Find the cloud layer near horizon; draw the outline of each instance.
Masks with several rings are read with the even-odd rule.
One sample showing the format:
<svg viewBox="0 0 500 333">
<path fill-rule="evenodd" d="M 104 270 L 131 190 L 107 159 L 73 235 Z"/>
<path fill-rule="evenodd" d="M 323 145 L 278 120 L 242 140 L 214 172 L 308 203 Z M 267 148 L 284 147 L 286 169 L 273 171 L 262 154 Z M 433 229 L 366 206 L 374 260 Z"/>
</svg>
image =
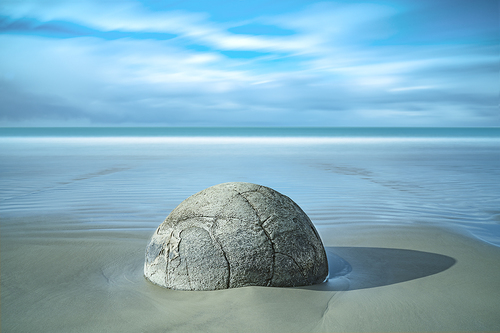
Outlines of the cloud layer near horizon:
<svg viewBox="0 0 500 333">
<path fill-rule="evenodd" d="M 0 126 L 87 126 L 91 125 L 200 126 L 500 126 L 498 103 L 498 12 L 494 1 L 432 1 L 327 2 L 297 1 L 292 8 L 286 2 L 242 1 L 231 4 L 215 1 L 207 8 L 206 2 L 188 1 L 183 2 L 165 1 L 160 8 L 155 2 L 27 1 L 6 1 L 0 9 Z"/>
</svg>

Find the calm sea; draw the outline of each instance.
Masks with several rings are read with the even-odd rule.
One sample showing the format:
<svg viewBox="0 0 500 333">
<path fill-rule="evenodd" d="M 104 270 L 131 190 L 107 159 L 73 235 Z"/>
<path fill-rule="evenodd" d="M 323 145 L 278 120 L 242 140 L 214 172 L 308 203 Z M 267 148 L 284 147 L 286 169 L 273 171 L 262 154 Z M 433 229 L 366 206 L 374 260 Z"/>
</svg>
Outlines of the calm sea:
<svg viewBox="0 0 500 333">
<path fill-rule="evenodd" d="M 10 218 L 56 217 L 62 221 L 55 232 L 99 230 L 134 232 L 155 229 L 174 207 L 190 195 L 215 184 L 232 181 L 252 182 L 273 188 L 290 197 L 302 207 L 321 232 L 322 228 L 345 225 L 430 224 L 454 228 L 500 247 L 500 128 L 2 128 L 0 132 L 0 220 L 4 237 L 10 233 L 23 233 L 22 228 L 1 221 Z"/>
</svg>

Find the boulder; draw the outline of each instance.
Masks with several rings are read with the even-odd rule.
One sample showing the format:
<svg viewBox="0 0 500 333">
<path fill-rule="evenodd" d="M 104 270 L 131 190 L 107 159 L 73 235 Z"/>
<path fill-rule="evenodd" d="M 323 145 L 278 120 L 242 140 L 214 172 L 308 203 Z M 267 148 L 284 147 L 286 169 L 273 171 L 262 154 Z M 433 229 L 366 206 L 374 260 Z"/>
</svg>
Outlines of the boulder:
<svg viewBox="0 0 500 333">
<path fill-rule="evenodd" d="M 144 274 L 146 278 L 153 283 L 168 288 L 182 290 L 214 290 L 250 286 L 265 286 L 284 287 L 309 285 L 323 282 L 328 275 L 328 265 L 325 250 L 317 231 L 308 217 L 296 203 L 286 196 L 270 188 L 250 183 L 232 182 L 210 187 L 186 199 L 174 209 L 157 229 L 147 247 Z"/>
</svg>

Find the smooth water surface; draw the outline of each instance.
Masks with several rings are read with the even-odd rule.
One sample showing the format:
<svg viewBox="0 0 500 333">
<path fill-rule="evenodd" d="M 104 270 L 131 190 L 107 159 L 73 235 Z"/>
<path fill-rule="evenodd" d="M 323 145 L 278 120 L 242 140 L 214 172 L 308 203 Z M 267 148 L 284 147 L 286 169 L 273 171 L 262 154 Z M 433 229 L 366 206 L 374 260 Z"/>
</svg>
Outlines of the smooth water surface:
<svg viewBox="0 0 500 333">
<path fill-rule="evenodd" d="M 292 198 L 306 211 L 320 231 L 323 226 L 349 224 L 444 224 L 466 229 L 486 241 L 500 246 L 500 129 L 352 129 L 202 129 L 102 129 L 4 129 L 0 138 L 0 217 L 38 216 L 60 214 L 71 217 L 73 223 L 60 227 L 75 230 L 83 224 L 99 229 L 153 230 L 175 206 L 187 197 L 205 188 L 222 182 L 237 181 L 251 182 L 271 187 Z M 23 232 L 10 225 L 7 232 Z"/>
</svg>

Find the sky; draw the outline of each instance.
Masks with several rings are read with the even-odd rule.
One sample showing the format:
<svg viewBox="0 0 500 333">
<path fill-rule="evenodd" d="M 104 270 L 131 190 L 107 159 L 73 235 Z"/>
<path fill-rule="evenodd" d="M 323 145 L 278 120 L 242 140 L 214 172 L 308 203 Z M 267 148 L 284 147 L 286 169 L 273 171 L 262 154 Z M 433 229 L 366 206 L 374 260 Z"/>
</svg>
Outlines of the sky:
<svg viewBox="0 0 500 333">
<path fill-rule="evenodd" d="M 0 126 L 357 126 L 442 126 L 500 126 L 499 94 L 500 80 L 500 38 L 499 0 L 388 0 L 366 1 L 252 0 L 152 0 L 130 1 L 88 0 L 1 0 L 0 5 Z"/>
</svg>

